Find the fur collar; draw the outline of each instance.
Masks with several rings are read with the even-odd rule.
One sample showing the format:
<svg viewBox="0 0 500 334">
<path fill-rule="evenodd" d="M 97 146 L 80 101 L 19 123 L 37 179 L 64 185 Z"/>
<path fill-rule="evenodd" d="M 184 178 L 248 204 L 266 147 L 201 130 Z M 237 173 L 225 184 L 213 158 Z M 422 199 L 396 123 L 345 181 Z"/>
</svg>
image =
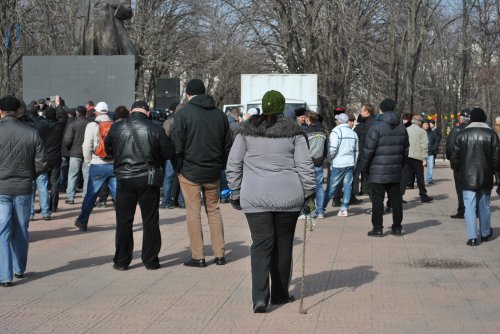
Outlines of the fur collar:
<svg viewBox="0 0 500 334">
<path fill-rule="evenodd" d="M 469 128 L 486 128 L 490 129 L 490 128 L 486 123 L 480 122 L 472 122 L 466 127 Z"/>
<path fill-rule="evenodd" d="M 281 115 L 277 117 L 276 123 L 272 127 L 266 128 L 267 121 L 263 121 L 257 128 L 251 121 L 246 121 L 242 123 L 239 133 L 244 136 L 258 137 L 275 138 L 290 138 L 294 137 L 298 135 L 304 135 L 304 132 L 296 122 Z"/>
</svg>

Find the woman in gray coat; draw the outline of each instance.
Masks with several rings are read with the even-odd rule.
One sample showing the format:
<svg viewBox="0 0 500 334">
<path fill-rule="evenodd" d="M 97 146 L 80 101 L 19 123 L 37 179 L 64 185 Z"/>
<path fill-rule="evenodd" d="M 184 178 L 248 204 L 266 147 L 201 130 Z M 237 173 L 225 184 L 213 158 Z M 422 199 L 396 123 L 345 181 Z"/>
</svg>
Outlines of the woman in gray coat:
<svg viewBox="0 0 500 334">
<path fill-rule="evenodd" d="M 285 118 L 282 114 L 285 104 L 285 100 L 282 94 L 276 91 L 268 91 L 262 99 L 263 114 L 252 116 L 248 121 L 243 123 L 230 151 L 226 171 L 229 187 L 232 191 L 232 203 L 235 208 L 242 209 L 246 216 L 251 233 L 252 243 L 250 250 L 251 257 L 253 309 L 255 313 L 264 313 L 268 304 L 283 304 L 294 300 L 288 291 L 291 276 L 293 240 L 298 216 L 306 198 L 313 198 L 316 186 L 313 165 L 309 152 L 305 135 L 296 122 Z M 271 279 L 271 290 L 269 286 L 269 275 Z"/>
</svg>

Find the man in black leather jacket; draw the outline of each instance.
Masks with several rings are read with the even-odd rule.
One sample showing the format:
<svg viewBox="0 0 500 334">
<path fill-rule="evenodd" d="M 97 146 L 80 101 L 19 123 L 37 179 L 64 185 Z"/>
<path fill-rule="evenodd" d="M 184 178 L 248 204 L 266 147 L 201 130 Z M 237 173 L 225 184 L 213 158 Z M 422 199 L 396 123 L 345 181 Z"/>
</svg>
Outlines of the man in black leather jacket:
<svg viewBox="0 0 500 334">
<path fill-rule="evenodd" d="M 470 123 L 470 110 L 471 109 L 467 108 L 462 111 L 459 120 L 460 124 L 454 127 L 451 132 L 448 136 L 446 140 L 446 159 L 450 160 L 453 152 L 453 145 L 460 131 L 466 128 Z M 457 219 L 463 219 L 464 217 L 465 210 L 463 198 L 462 187 L 460 181 L 460 176 L 457 170 L 454 170 L 453 168 L 453 173 L 456 192 L 457 193 L 458 205 L 457 213 L 449 217 Z"/>
<path fill-rule="evenodd" d="M 480 232 L 482 241 L 487 241 L 491 239 L 493 232 L 491 225 L 491 212 L 489 204 L 491 191 L 494 185 L 493 176 L 500 166 L 499 153 L 499 139 L 496 133 L 485 124 L 487 118 L 485 112 L 479 108 L 474 108 L 470 113 L 471 124 L 459 133 L 453 145 L 453 151 L 451 157 L 451 162 L 452 168 L 458 172 L 460 176 L 460 180 L 463 190 L 463 196 L 465 207 L 465 216 L 467 235 L 467 245 L 472 246 L 478 245 L 476 218 L 476 208 L 479 217 L 480 227 Z"/>
<path fill-rule="evenodd" d="M 22 278 L 26 269 L 29 239 L 28 230 L 31 204 L 32 182 L 36 176 L 45 170 L 47 161 L 45 148 L 37 131 L 32 127 L 23 123 L 15 117 L 20 107 L 20 103 L 14 96 L 7 96 L 0 99 L 0 235 L 0 285 L 6 287 L 12 286 L 13 277 Z"/>
<path fill-rule="evenodd" d="M 116 249 L 113 268 L 117 270 L 127 270 L 132 259 L 134 245 L 132 228 L 137 202 L 140 206 L 143 223 L 142 261 L 148 270 L 154 270 L 160 268 L 158 255 L 161 247 L 161 236 L 159 226 L 159 212 L 160 186 L 148 185 L 149 168 L 153 168 L 161 174 L 160 185 L 163 179 L 165 160 L 173 158 L 174 151 L 172 143 L 165 133 L 162 127 L 155 124 L 148 118 L 149 107 L 145 102 L 135 101 L 131 108 L 130 118 L 115 123 L 111 128 L 105 142 L 106 153 L 114 157 L 114 171 L 117 181 L 117 189 L 115 202 L 116 218 Z"/>
</svg>

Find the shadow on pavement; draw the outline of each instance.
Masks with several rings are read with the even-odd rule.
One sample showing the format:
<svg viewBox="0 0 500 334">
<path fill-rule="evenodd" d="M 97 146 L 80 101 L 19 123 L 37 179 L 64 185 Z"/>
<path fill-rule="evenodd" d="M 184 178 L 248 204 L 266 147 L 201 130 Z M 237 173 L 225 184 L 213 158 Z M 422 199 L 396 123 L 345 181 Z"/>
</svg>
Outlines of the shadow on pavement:
<svg viewBox="0 0 500 334">
<path fill-rule="evenodd" d="M 403 234 L 410 234 L 415 232 L 419 230 L 435 226 L 441 225 L 441 222 L 437 220 L 429 220 L 421 222 L 417 222 L 405 224 L 403 219 L 402 230 L 403 228 Z"/>
<path fill-rule="evenodd" d="M 341 270 L 331 270 L 305 276 L 305 280 L 304 297 L 309 297 L 318 294 L 322 294 L 331 290 L 339 290 L 334 292 L 325 294 L 325 296 L 314 304 L 309 306 L 305 304 L 305 309 L 307 310 L 311 309 L 332 297 L 346 290 L 354 290 L 363 285 L 374 281 L 379 272 L 374 271 L 372 266 L 359 266 L 351 269 Z M 301 293 L 301 277 L 293 279 L 294 280 L 290 283 L 295 285 L 294 289 L 290 293 L 295 296 L 297 304 L 300 300 Z"/>
</svg>

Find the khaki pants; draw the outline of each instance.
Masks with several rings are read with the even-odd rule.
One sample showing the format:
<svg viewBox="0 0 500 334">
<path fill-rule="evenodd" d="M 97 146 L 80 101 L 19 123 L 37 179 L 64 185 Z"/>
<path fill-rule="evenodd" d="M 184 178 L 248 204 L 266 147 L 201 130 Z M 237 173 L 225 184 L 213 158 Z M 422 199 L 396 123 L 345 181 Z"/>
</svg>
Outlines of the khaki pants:
<svg viewBox="0 0 500 334">
<path fill-rule="evenodd" d="M 223 257 L 225 252 L 224 243 L 224 235 L 222 219 L 219 208 L 219 196 L 220 184 L 219 180 L 213 183 L 196 183 L 189 180 L 179 173 L 179 180 L 186 206 L 186 217 L 192 255 L 192 258 L 198 260 L 205 258 L 203 246 L 203 235 L 201 221 L 201 191 L 203 195 L 207 215 L 213 251 L 215 257 Z"/>
</svg>

